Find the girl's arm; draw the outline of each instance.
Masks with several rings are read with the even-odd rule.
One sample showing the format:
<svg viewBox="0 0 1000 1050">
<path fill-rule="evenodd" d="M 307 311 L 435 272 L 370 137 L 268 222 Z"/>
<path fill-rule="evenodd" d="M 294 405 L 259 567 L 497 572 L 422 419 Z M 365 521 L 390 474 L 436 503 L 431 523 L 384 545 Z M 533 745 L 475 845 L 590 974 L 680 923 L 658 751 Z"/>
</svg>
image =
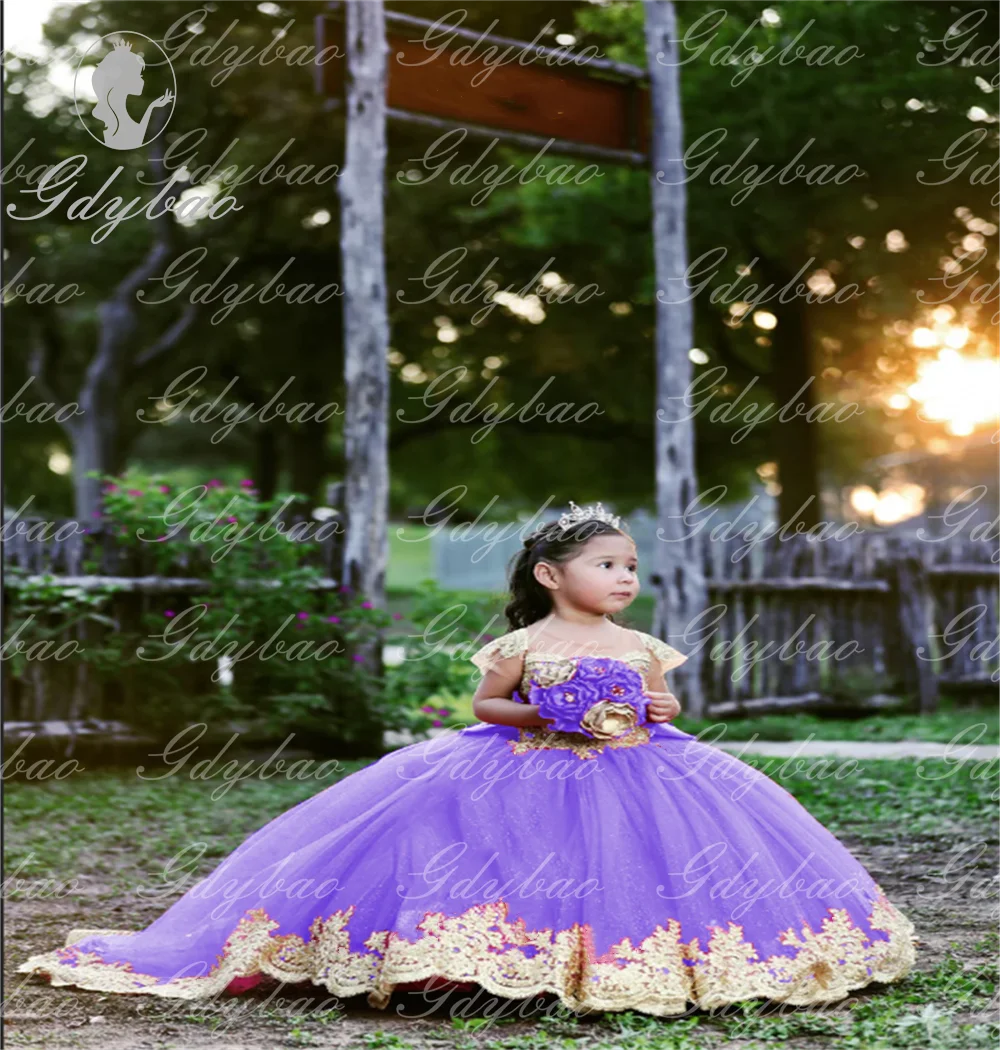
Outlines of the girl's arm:
<svg viewBox="0 0 1000 1050">
<path fill-rule="evenodd" d="M 486 672 L 473 697 L 473 712 L 480 721 L 494 724 L 514 726 L 546 726 L 552 721 L 539 718 L 537 704 L 526 704 L 511 699 L 514 690 L 519 686 L 523 672 L 523 654 L 496 660 Z"/>
<path fill-rule="evenodd" d="M 648 679 L 648 686 L 645 691 L 652 699 L 647 712 L 647 720 L 654 722 L 669 722 L 680 713 L 680 704 L 666 685 L 662 666 L 656 657 L 652 657 Z"/>
</svg>

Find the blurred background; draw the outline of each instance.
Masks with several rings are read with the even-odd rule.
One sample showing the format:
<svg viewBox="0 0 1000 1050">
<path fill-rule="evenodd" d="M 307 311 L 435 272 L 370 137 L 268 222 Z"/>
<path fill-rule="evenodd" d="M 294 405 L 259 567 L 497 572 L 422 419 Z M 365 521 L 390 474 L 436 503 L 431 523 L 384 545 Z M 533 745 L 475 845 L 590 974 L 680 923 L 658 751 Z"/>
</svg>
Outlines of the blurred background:
<svg viewBox="0 0 1000 1050">
<path fill-rule="evenodd" d="M 282 270 L 285 282 L 342 287 L 341 215 L 335 171 L 344 168 L 345 104 L 334 73 L 308 61 L 343 13 L 324 3 L 229 3 L 197 9 L 181 3 L 4 4 L 5 606 L 8 637 L 19 629 L 4 666 L 9 739 L 53 737 L 58 754 L 92 741 L 167 734 L 196 717 L 272 740 L 290 727 L 321 752 L 373 754 L 386 732 L 417 734 L 470 719 L 467 646 L 502 633 L 506 565 L 532 525 L 595 499 L 623 517 L 638 544 L 644 592 L 622 620 L 644 631 L 656 628 L 658 499 L 655 456 L 657 368 L 653 208 L 648 158 L 606 161 L 593 179 L 557 179 L 557 166 L 587 162 L 502 140 L 478 164 L 543 174 L 495 185 L 450 176 L 483 155 L 484 138 L 457 141 L 448 166 L 426 160 L 440 127 L 391 118 L 383 190 L 388 321 L 388 549 L 383 598 L 344 588 L 346 489 L 344 299 L 225 303 L 225 285 L 258 290 Z M 998 358 L 996 348 L 996 69 L 981 57 L 983 41 L 996 40 L 996 13 L 969 3 L 798 3 L 677 4 L 680 31 L 690 34 L 679 72 L 685 141 L 734 171 L 689 170 L 685 206 L 689 260 L 724 253 L 712 289 L 748 276 L 759 283 L 799 280 L 819 301 L 698 293 L 686 361 L 700 394 L 692 425 L 699 508 L 688 524 L 698 534 L 709 608 L 723 608 L 712 641 L 782 642 L 808 621 L 804 639 L 858 640 L 856 656 L 754 660 L 704 649 L 692 724 L 715 716 L 789 735 L 783 712 L 866 720 L 872 734 L 942 734 L 995 691 Z M 642 3 L 476 1 L 460 10 L 463 30 L 603 56 L 624 68 L 647 66 Z M 145 95 L 130 102 L 133 119 L 166 87 L 176 96 L 149 119 L 171 118 L 155 147 L 105 149 L 91 113 L 103 38 L 120 30 L 148 40 Z M 230 640 L 258 648 L 278 629 L 290 641 L 343 643 L 342 657 L 290 661 L 219 655 Z M 179 202 L 158 222 L 141 213 L 98 235 L 114 194 L 143 208 L 172 173 Z M 273 517 L 309 528 L 302 543 L 224 542 L 223 531 Z M 387 4 L 388 30 L 416 41 L 451 5 Z M 853 528 L 827 545 L 746 540 L 796 520 Z M 800 153 L 816 171 L 861 170 L 863 178 L 764 179 L 747 193 L 746 168 L 780 167 Z M 84 155 L 67 198 L 33 191 L 31 171 Z M 796 394 L 819 414 L 805 442 L 774 414 Z M 514 417 L 531 400 L 600 410 L 566 422 Z M 523 109 L 512 66 L 494 71 L 482 87 Z M 214 218 L 183 209 L 186 200 L 221 201 L 230 190 L 242 206 Z M 69 202 L 113 180 L 89 218 L 70 218 Z M 278 41 L 304 61 L 232 61 L 227 52 L 255 56 Z M 425 277 L 438 259 L 460 260 L 450 284 Z M 512 416 L 487 427 L 483 411 L 493 401 Z M 377 638 L 381 660 L 372 665 L 362 646 Z M 483 317 L 486 281 L 501 289 Z M 959 617 L 961 646 L 941 635 Z M 704 637 L 670 637 L 685 652 Z M 774 408 L 750 427 L 751 406 Z M 481 280 L 465 300 L 451 290 Z M 587 136 L 567 118 L 565 138 Z M 857 47 L 865 58 L 832 62 Z"/>
</svg>

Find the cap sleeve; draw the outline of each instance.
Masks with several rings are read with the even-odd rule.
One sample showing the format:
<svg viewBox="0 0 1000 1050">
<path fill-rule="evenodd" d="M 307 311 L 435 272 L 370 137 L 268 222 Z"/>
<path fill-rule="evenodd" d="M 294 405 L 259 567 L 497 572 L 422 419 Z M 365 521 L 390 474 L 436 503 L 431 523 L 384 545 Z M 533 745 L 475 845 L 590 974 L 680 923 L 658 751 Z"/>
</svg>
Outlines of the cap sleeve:
<svg viewBox="0 0 1000 1050">
<path fill-rule="evenodd" d="M 643 633 L 642 636 L 647 648 L 658 660 L 664 673 L 686 662 L 688 657 L 655 636 Z"/>
<path fill-rule="evenodd" d="M 491 641 L 470 656 L 470 660 L 477 668 L 485 674 L 497 661 L 523 653 L 526 647 L 525 642 L 525 633 L 523 629 L 518 629 Z"/>
</svg>

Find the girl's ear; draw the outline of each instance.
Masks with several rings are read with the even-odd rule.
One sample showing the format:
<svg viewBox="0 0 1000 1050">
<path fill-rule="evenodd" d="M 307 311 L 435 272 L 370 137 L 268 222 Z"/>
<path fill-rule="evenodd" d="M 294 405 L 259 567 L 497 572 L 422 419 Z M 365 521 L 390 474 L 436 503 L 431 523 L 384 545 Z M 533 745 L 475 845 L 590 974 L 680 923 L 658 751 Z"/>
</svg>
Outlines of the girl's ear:
<svg viewBox="0 0 1000 1050">
<path fill-rule="evenodd" d="M 533 569 L 534 578 L 543 586 L 549 589 L 555 589 L 557 582 L 552 568 L 550 564 L 544 561 L 538 561 Z"/>
</svg>

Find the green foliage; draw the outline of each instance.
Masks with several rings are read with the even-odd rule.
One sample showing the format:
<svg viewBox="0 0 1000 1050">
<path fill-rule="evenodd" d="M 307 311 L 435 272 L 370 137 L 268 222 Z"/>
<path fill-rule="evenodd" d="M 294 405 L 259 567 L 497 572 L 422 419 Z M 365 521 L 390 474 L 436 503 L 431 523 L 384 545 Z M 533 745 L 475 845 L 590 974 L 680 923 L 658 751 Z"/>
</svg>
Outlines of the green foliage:
<svg viewBox="0 0 1000 1050">
<path fill-rule="evenodd" d="M 165 735 L 193 721 L 246 720 L 262 735 L 286 734 L 290 730 L 353 741 L 363 722 L 358 704 L 378 699 L 381 682 L 366 666 L 361 648 L 373 642 L 392 618 L 346 586 L 330 589 L 317 563 L 316 522 L 286 526 L 276 513 L 294 498 L 260 499 L 250 478 L 233 487 L 215 479 L 180 491 L 170 475 L 130 473 L 105 479 L 103 525 L 123 555 L 124 573 L 203 579 L 198 588 L 162 586 L 149 594 L 120 594 L 110 616 L 111 589 L 62 588 L 47 584 L 17 590 L 16 615 L 35 613 L 36 633 L 58 633 L 85 621 L 103 628 L 91 656 L 109 680 L 126 681 L 130 695 L 141 698 L 141 715 L 125 713 L 148 731 Z"/>
<path fill-rule="evenodd" d="M 31 661 L 41 659 L 62 659 L 63 646 L 78 642 L 72 657 L 101 667 L 108 653 L 103 647 L 83 643 L 93 632 L 88 630 L 91 624 L 98 628 L 115 628 L 116 622 L 107 612 L 111 598 L 118 588 L 110 583 L 92 588 L 57 583 L 52 575 L 45 575 L 38 579 L 23 579 L 10 588 L 10 627 L 8 640 L 11 672 L 15 678 L 24 678 Z"/>
<path fill-rule="evenodd" d="M 488 611 L 492 603 L 492 596 L 444 590 L 431 580 L 424 580 L 415 594 L 408 618 L 420 631 L 405 637 L 403 659 L 398 665 L 387 668 L 383 719 L 392 719 L 392 727 L 419 733 L 451 721 L 459 701 L 468 694 L 470 669 L 469 656 L 494 636 L 482 631 L 480 624 L 491 622 Z"/>
</svg>

